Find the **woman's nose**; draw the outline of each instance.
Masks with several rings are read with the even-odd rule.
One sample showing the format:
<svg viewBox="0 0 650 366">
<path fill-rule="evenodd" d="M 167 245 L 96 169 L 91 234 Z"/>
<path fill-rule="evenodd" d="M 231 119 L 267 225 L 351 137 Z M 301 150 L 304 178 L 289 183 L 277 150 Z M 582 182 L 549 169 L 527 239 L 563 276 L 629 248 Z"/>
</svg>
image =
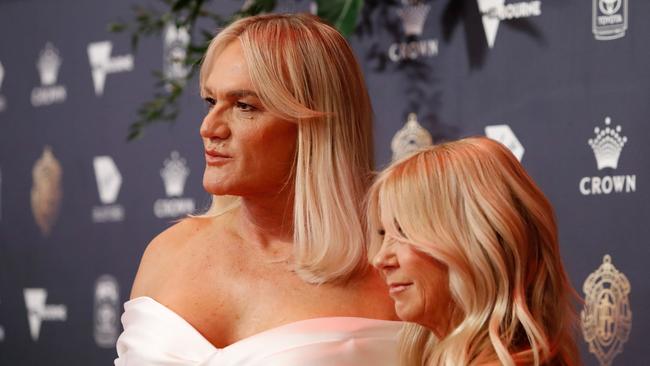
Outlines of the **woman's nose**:
<svg viewBox="0 0 650 366">
<path fill-rule="evenodd" d="M 215 106 L 204 118 L 200 128 L 200 134 L 202 138 L 209 139 L 224 140 L 229 138 L 231 134 L 231 131 L 226 120 L 221 112 L 217 110 Z"/>
<path fill-rule="evenodd" d="M 376 268 L 380 270 L 386 270 L 397 267 L 397 261 L 395 255 L 393 251 L 393 246 L 385 238 L 382 243 L 381 247 L 378 253 L 374 257 L 372 261 L 372 265 Z"/>
</svg>

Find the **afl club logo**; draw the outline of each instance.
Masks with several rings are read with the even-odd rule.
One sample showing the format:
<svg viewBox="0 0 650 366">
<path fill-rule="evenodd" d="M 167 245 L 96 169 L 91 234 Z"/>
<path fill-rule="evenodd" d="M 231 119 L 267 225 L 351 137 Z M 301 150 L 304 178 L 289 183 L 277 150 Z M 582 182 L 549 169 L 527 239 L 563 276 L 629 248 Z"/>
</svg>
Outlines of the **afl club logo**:
<svg viewBox="0 0 650 366">
<path fill-rule="evenodd" d="M 391 149 L 393 153 L 393 162 L 403 157 L 412 152 L 424 147 L 432 145 L 432 137 L 429 132 L 418 123 L 416 113 L 409 113 L 407 123 L 394 135 L 391 144 Z"/>
<path fill-rule="evenodd" d="M 119 333 L 119 312 L 120 308 L 119 293 L 119 286 L 117 280 L 111 275 L 105 274 L 97 279 L 95 285 L 94 310 L 94 338 L 96 343 L 99 347 L 108 348 L 114 347 Z"/>
<path fill-rule="evenodd" d="M 585 297 L 585 306 L 581 314 L 581 322 L 584 339 L 589 345 L 589 351 L 597 357 L 601 366 L 610 366 L 615 356 L 623 351 L 623 345 L 627 341 L 631 330 L 632 314 L 630 308 L 628 296 L 630 292 L 630 284 L 625 275 L 617 270 L 612 263 L 610 255 L 605 255 L 601 266 L 587 278 L 583 286 Z"/>
<path fill-rule="evenodd" d="M 31 191 L 31 203 L 33 215 L 38 226 L 44 236 L 48 236 L 58 216 L 62 194 L 62 169 L 60 164 L 54 156 L 50 147 L 46 146 L 41 157 L 35 164 L 32 171 L 33 179 L 33 183 Z"/>
</svg>

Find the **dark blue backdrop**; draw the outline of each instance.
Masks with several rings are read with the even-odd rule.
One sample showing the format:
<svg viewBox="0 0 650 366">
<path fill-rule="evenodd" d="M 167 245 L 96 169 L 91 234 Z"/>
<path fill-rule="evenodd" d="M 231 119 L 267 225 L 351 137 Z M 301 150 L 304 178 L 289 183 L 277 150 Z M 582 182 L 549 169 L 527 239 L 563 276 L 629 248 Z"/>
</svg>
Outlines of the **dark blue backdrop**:
<svg viewBox="0 0 650 366">
<path fill-rule="evenodd" d="M 650 296 L 649 191 L 645 179 L 649 173 L 650 25 L 650 3 L 642 0 L 521 1 L 515 0 L 437 0 L 429 1 L 366 1 L 356 33 L 349 38 L 364 69 L 375 110 L 376 159 L 382 167 L 392 158 L 391 142 L 400 128 L 407 127 L 397 138 L 406 147 L 431 135 L 434 142 L 485 133 L 510 147 L 554 203 L 558 216 L 562 254 L 576 290 L 585 298 L 579 341 L 586 365 L 643 365 L 650 332 Z M 119 317 L 143 250 L 149 240 L 183 214 L 210 203 L 201 183 L 203 160 L 198 130 L 204 111 L 195 81 L 182 100 L 182 112 L 175 124 L 160 124 L 147 129 L 143 140 L 126 143 L 127 127 L 136 117 L 136 110 L 153 92 L 152 70 L 163 68 L 164 56 L 177 51 L 183 35 L 144 40 L 135 54 L 130 48 L 128 36 L 107 33 L 107 23 L 131 17 L 130 2 L 80 1 L 0 1 L 0 365 L 109 365 L 115 356 L 114 339 L 120 332 Z M 214 9 L 225 14 L 241 7 L 241 1 L 213 1 Z M 279 10 L 309 9 L 308 1 L 280 1 Z M 418 122 L 405 125 L 409 114 L 414 113 Z"/>
</svg>

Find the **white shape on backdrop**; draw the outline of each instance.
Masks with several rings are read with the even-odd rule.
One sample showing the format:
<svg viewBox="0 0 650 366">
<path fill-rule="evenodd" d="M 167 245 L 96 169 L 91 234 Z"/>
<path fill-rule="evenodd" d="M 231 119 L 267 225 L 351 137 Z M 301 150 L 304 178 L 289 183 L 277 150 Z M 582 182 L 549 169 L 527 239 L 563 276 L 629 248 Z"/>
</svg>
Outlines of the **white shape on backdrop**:
<svg viewBox="0 0 650 366">
<path fill-rule="evenodd" d="M 47 42 L 44 48 L 41 52 L 38 60 L 36 64 L 39 74 L 41 85 L 34 88 L 31 93 L 31 104 L 35 107 L 50 105 L 56 103 L 60 103 L 64 102 L 67 96 L 67 89 L 62 85 L 56 85 L 60 68 L 62 61 L 58 50 L 51 42 Z"/>
<path fill-rule="evenodd" d="M 65 321 L 67 318 L 67 307 L 63 305 L 46 304 L 48 294 L 46 289 L 42 288 L 25 288 L 23 291 L 27 312 L 28 322 L 31 336 L 34 341 L 38 341 L 40 334 L 41 326 L 43 321 Z"/>
<path fill-rule="evenodd" d="M 524 18 L 541 15 L 541 1 L 526 1 L 508 4 L 505 4 L 505 0 L 477 0 L 480 14 L 481 13 L 484 30 L 489 48 L 493 48 L 494 46 L 499 25 L 502 20 L 506 20 Z"/>
<path fill-rule="evenodd" d="M 92 77 L 94 86 L 95 94 L 99 96 L 103 95 L 106 77 L 110 73 L 124 72 L 133 70 L 134 66 L 133 56 L 129 54 L 118 56 L 111 56 L 112 48 L 113 46 L 111 41 L 102 41 L 98 42 L 90 43 L 87 48 L 87 51 L 92 72 Z"/>
<path fill-rule="evenodd" d="M 92 215 L 93 221 L 97 223 L 106 222 L 115 222 L 124 220 L 124 208 L 119 204 L 115 203 L 119 194 L 122 182 L 122 176 L 113 160 L 110 156 L 96 156 L 93 161 L 93 164 L 100 200 L 103 205 L 93 207 Z"/>
<path fill-rule="evenodd" d="M 402 22 L 403 31 L 407 41 L 394 43 L 389 46 L 387 53 L 390 60 L 394 62 L 398 62 L 407 59 L 413 60 L 424 57 L 433 57 L 438 55 L 439 51 L 438 40 L 434 38 L 432 39 L 417 39 L 422 35 L 425 23 L 431 7 L 431 5 L 425 3 L 421 0 L 402 0 L 402 6 L 397 10 L 397 14 Z"/>
<path fill-rule="evenodd" d="M 195 209 L 195 203 L 193 199 L 180 197 L 184 192 L 186 180 L 190 173 L 185 159 L 181 157 L 177 151 L 172 151 L 169 158 L 164 161 L 164 167 L 160 170 L 160 174 L 163 181 L 167 198 L 157 199 L 154 203 L 153 211 L 155 216 L 159 218 L 169 218 L 182 216 L 192 213 Z"/>
<path fill-rule="evenodd" d="M 119 317 L 121 310 L 121 306 L 118 283 L 114 276 L 106 274 L 101 276 L 96 280 L 94 296 L 94 338 L 97 346 L 104 348 L 114 348 L 120 330 L 119 323 Z"/>
<path fill-rule="evenodd" d="M 5 71 L 2 63 L 0 61 L 0 92 L 1 90 L 5 74 Z M 0 94 L 0 112 L 4 111 L 6 108 L 6 100 L 4 96 Z"/>
<path fill-rule="evenodd" d="M 113 160 L 110 156 L 98 156 L 94 158 L 93 163 L 98 190 L 101 202 L 104 204 L 110 204 L 115 202 L 119 193 L 122 181 L 122 177 Z"/>
<path fill-rule="evenodd" d="M 622 129 L 620 125 L 614 127 L 610 126 L 612 122 L 611 117 L 607 116 L 604 121 L 605 127 L 595 127 L 594 132 L 595 136 L 587 141 L 593 152 L 598 170 L 618 169 L 621 153 L 628 140 L 626 136 L 622 136 Z M 636 191 L 636 174 L 626 174 L 623 175 L 587 176 L 580 179 L 579 186 L 579 190 L 582 195 L 595 195 L 615 193 L 631 193 Z"/>
<path fill-rule="evenodd" d="M 628 0 L 593 0 L 592 13 L 592 31 L 596 40 L 604 41 L 617 39 L 625 36 L 625 33 L 628 27 Z"/>
<path fill-rule="evenodd" d="M 187 47 L 190 41 L 190 35 L 186 27 L 176 27 L 176 24 L 171 23 L 165 27 L 163 38 L 163 75 L 167 81 L 182 82 L 191 69 L 185 63 L 187 51 Z M 171 85 L 168 82 L 167 86 L 169 89 Z"/>
<path fill-rule="evenodd" d="M 485 132 L 486 136 L 501 143 L 505 146 L 514 154 L 517 159 L 521 162 L 522 159 L 525 152 L 525 149 L 512 130 L 507 124 L 501 124 L 499 125 L 490 125 L 485 127 Z"/>
</svg>

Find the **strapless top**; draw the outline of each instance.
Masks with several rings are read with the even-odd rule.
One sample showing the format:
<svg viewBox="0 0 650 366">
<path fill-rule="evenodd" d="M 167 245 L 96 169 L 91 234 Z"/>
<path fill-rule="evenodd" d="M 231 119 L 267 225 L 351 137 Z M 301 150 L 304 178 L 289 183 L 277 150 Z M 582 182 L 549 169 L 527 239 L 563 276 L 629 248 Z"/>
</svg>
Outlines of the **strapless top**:
<svg viewBox="0 0 650 366">
<path fill-rule="evenodd" d="M 246 338 L 220 349 L 215 347 L 189 323 L 175 312 L 149 297 L 139 297 L 124 303 L 125 311 L 121 318 L 124 330 L 116 342 L 118 357 L 114 362 L 115 366 L 172 365 L 221 366 L 334 366 L 366 365 L 391 366 L 398 364 L 397 347 L 397 335 L 402 323 L 398 322 L 354 317 L 326 317 L 303 320 L 283 325 Z"/>
</svg>

